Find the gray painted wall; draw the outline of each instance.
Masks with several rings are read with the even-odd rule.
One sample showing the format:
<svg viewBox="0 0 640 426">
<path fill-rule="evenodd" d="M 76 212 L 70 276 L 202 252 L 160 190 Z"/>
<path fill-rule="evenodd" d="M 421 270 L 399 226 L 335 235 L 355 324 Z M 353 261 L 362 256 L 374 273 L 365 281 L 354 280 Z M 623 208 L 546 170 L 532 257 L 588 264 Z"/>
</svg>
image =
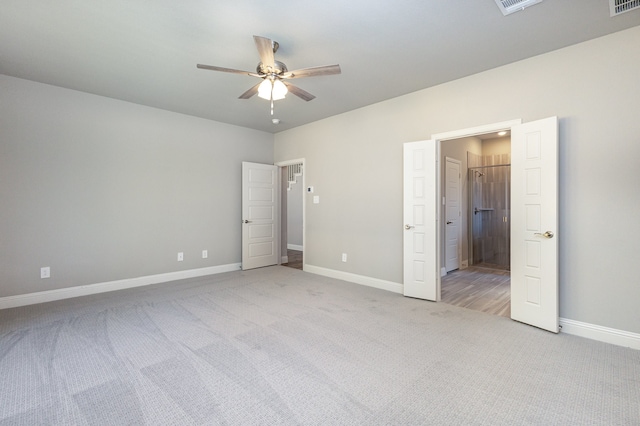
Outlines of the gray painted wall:
<svg viewBox="0 0 640 426">
<path fill-rule="evenodd" d="M 61 88 L 0 75 L 0 256 L 0 297 L 150 275 L 240 262 L 241 161 L 273 163 L 273 135 Z M 42 266 L 51 266 L 51 279 L 39 279 Z M 185 252 L 185 261 L 176 262 L 178 251 Z M 208 259 L 200 258 L 203 249 L 210 251 Z"/>
<path fill-rule="evenodd" d="M 640 67 L 640 27 L 631 29 L 380 103 L 276 134 L 275 141 L 275 161 L 305 157 L 306 185 L 313 185 L 321 200 L 320 204 L 307 203 L 306 220 L 305 263 L 312 265 L 402 283 L 402 143 L 427 139 L 433 134 L 520 118 L 526 122 L 551 116 L 560 117 L 560 315 L 565 318 L 637 333 L 640 329 L 640 287 L 635 266 L 640 247 L 640 194 L 637 175 L 640 168 L 640 86 L 637 82 L 637 71 Z M 342 251 L 350 254 L 347 264 L 340 261 Z"/>
</svg>

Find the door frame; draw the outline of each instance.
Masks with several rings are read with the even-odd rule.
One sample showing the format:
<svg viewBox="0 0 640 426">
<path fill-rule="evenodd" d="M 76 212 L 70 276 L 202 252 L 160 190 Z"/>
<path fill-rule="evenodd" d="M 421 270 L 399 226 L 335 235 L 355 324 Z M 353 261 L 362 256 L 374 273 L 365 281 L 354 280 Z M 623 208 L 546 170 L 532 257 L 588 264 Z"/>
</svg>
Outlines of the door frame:
<svg viewBox="0 0 640 426">
<path fill-rule="evenodd" d="M 299 158 L 297 159 L 287 160 L 276 162 L 273 164 L 281 169 L 290 165 L 301 163 L 303 168 L 302 179 L 303 194 L 302 201 L 302 216 L 303 252 L 303 271 L 306 271 L 306 257 L 304 253 L 306 253 L 306 243 L 307 239 L 306 234 L 306 203 L 307 197 L 305 196 L 306 192 L 306 163 L 305 158 Z M 286 242 L 282 242 L 282 230 L 277 237 L 280 244 L 280 254 L 279 259 L 282 258 L 281 254 L 282 248 L 287 246 Z M 281 194 L 283 184 L 281 183 L 278 188 L 278 192 L 280 193 L 280 202 L 282 205 L 282 200 L 285 194 Z M 281 228 L 287 225 L 282 223 L 282 213 L 278 219 L 280 223 Z"/>
<path fill-rule="evenodd" d="M 436 162 L 434 166 L 436 169 L 436 200 L 442 200 L 442 167 L 440 159 L 441 157 L 441 143 L 450 140 L 487 134 L 506 130 L 510 131 L 513 126 L 522 124 L 522 119 L 515 119 L 507 121 L 499 122 L 490 124 L 435 134 L 431 135 L 431 139 L 435 141 L 436 147 Z M 442 268 L 443 233 L 442 231 L 437 233 L 436 248 L 437 246 L 436 264 Z M 436 300 L 441 301 L 441 274 L 437 274 L 436 281 Z M 437 223 L 442 223 L 442 209 L 438 208 L 436 212 L 437 218 Z"/>
</svg>

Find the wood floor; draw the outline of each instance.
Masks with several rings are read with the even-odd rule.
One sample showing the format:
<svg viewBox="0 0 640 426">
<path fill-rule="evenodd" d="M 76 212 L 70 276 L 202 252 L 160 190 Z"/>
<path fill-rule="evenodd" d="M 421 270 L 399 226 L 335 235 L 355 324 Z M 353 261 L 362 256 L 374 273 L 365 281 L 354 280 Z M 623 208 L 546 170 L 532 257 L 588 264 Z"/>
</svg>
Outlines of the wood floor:
<svg viewBox="0 0 640 426">
<path fill-rule="evenodd" d="M 301 270 L 303 269 L 303 251 L 291 250 L 288 249 L 287 252 L 288 259 L 288 263 L 284 263 L 281 265 Z"/>
<path fill-rule="evenodd" d="M 473 266 L 468 268 L 451 272 L 441 279 L 441 292 L 442 302 L 457 306 L 501 316 L 510 317 L 510 276 L 509 271 L 483 267 Z M 303 251 L 287 250 L 288 262 L 281 265 L 301 270 L 303 269 Z"/>
<path fill-rule="evenodd" d="M 509 271 L 472 266 L 466 269 L 453 271 L 441 278 L 441 298 L 442 302 L 457 306 L 501 316 L 510 317 L 510 275 Z"/>
</svg>

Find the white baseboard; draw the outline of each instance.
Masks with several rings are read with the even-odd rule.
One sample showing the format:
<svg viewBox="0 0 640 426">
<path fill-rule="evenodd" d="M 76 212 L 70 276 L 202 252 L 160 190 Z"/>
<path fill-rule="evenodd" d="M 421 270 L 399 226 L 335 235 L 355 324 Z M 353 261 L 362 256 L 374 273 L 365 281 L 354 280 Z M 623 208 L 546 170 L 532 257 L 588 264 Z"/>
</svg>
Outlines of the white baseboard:
<svg viewBox="0 0 640 426">
<path fill-rule="evenodd" d="M 640 351 L 640 334 L 610 328 L 577 321 L 564 318 L 560 318 L 561 332 L 603 342 L 635 349 Z M 304 264 L 304 271 L 307 272 L 355 283 L 389 291 L 402 294 L 403 292 L 403 285 L 401 284 L 369 277 L 325 268 L 307 264 Z"/>
<path fill-rule="evenodd" d="M 241 263 L 230 264 L 140 277 L 100 283 L 5 297 L 0 298 L 0 309 L 4 309 L 35 304 L 94 294 L 167 282 L 177 280 L 217 274 L 227 272 L 241 270 Z M 640 334 L 582 322 L 564 318 L 560 318 L 561 332 L 634 349 L 640 350 Z M 402 284 L 336 270 L 305 264 L 303 271 L 355 283 L 401 294 L 404 292 Z"/>
<path fill-rule="evenodd" d="M 403 285 L 401 284 L 369 277 L 346 272 L 334 270 L 306 264 L 304 266 L 304 271 L 315 274 L 346 281 L 376 288 L 402 294 L 403 292 Z"/>
<path fill-rule="evenodd" d="M 601 326 L 577 321 L 564 318 L 560 318 L 561 332 L 569 334 L 583 337 L 603 342 L 621 346 L 628 347 L 633 349 L 640 350 L 640 334 L 625 331 Z"/>
<path fill-rule="evenodd" d="M 440 275 L 441 273 L 441 277 L 443 277 L 447 275 L 447 272 L 445 267 L 442 267 L 441 270 Z"/>
<path fill-rule="evenodd" d="M 0 309 L 10 308 L 35 304 L 100 293 L 143 286 L 162 283 L 177 280 L 216 274 L 227 272 L 240 270 L 241 266 L 240 262 L 235 264 L 222 265 L 196 269 L 180 271 L 113 281 L 45 291 L 0 298 Z"/>
<path fill-rule="evenodd" d="M 281 264 L 286 263 L 288 263 L 288 256 L 281 256 L 281 260 L 280 262 Z"/>
<path fill-rule="evenodd" d="M 291 250 L 302 251 L 303 251 L 303 247 L 302 245 L 288 244 L 287 245 L 287 249 Z"/>
</svg>

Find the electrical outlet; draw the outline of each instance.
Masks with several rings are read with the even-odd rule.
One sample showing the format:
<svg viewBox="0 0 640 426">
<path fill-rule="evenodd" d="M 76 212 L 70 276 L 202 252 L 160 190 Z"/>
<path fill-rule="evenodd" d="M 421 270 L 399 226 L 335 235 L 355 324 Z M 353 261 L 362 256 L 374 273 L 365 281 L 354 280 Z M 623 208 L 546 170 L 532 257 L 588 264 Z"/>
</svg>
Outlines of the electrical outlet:
<svg viewBox="0 0 640 426">
<path fill-rule="evenodd" d="M 342 253 L 342 262 L 347 262 L 347 255 L 346 253 Z"/>
<path fill-rule="evenodd" d="M 42 267 L 41 270 L 41 279 L 50 278 L 50 267 Z"/>
<path fill-rule="evenodd" d="M 184 260 L 184 256 L 183 252 L 179 252 L 177 255 L 177 261 L 182 261 Z"/>
<path fill-rule="evenodd" d="M 208 250 L 202 250 L 202 258 L 204 259 L 208 258 Z"/>
</svg>

